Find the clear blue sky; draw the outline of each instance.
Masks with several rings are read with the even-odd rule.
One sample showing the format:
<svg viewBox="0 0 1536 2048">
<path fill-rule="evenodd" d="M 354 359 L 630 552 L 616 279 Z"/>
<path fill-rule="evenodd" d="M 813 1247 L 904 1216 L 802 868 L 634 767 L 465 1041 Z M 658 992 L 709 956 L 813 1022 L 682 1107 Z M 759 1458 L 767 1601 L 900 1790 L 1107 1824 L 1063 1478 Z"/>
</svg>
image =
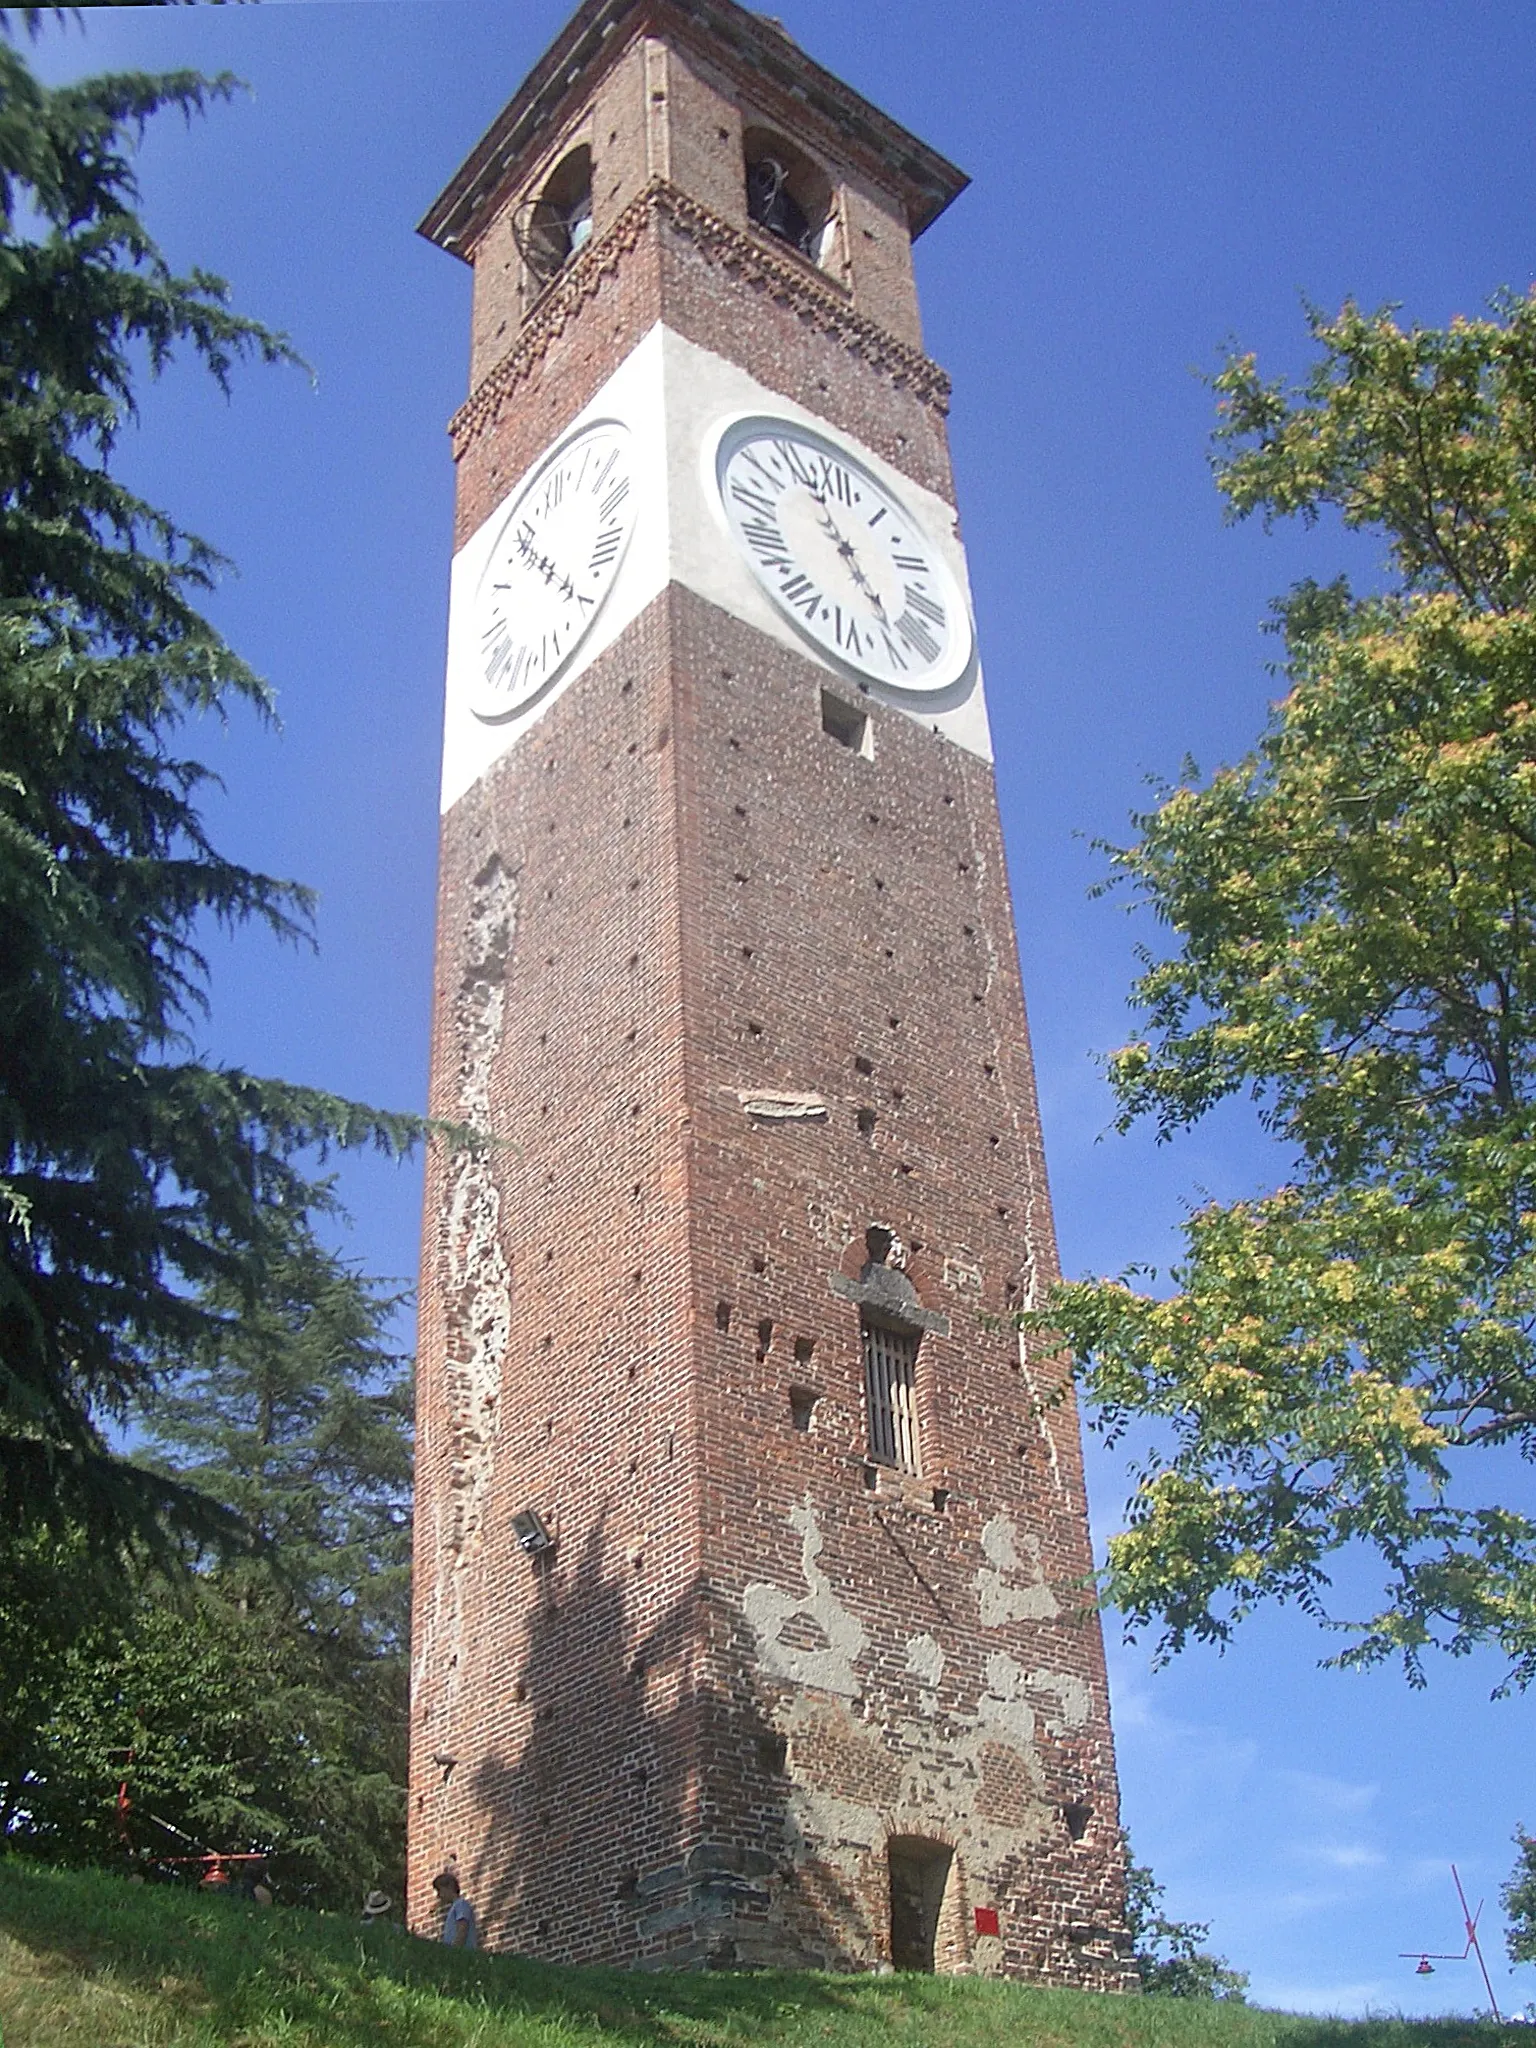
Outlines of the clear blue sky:
<svg viewBox="0 0 1536 2048">
<path fill-rule="evenodd" d="M 1261 1183 L 1274 1164 L 1237 1113 L 1167 1151 L 1103 1135 L 1110 1109 L 1093 1057 L 1124 1037 L 1134 926 L 1113 904 L 1089 903 L 1093 835 L 1119 836 L 1149 776 L 1241 754 L 1264 719 L 1267 599 L 1298 575 L 1363 561 L 1334 534 L 1224 530 L 1205 461 L 1211 402 L 1197 375 L 1233 337 L 1276 373 L 1305 361 L 1301 301 L 1392 300 L 1435 324 L 1536 273 L 1536 16 L 1525 5 L 1429 0 L 1341 8 L 1330 0 L 1073 0 L 773 0 L 807 50 L 968 169 L 976 182 L 918 248 L 928 347 L 954 376 L 953 443 L 985 661 L 1059 1225 L 1069 1272 L 1164 1259 L 1185 1203 Z M 34 59 L 52 78 L 116 65 L 230 67 L 255 91 L 190 129 L 164 119 L 141 153 L 147 215 L 173 259 L 223 271 L 240 306 L 289 331 L 317 373 L 249 372 L 228 405 L 186 371 L 159 388 L 123 461 L 136 483 L 239 562 L 214 609 L 233 642 L 277 686 L 286 730 L 279 740 L 242 723 L 199 739 L 230 785 L 215 822 L 226 850 L 321 890 L 319 959 L 282 955 L 257 939 L 215 948 L 217 1054 L 391 1105 L 420 1105 L 425 1091 L 440 704 L 453 477 L 443 423 L 466 394 L 468 272 L 412 234 L 415 221 L 565 17 L 566 0 L 330 0 L 258 7 L 87 9 L 82 25 L 48 28 Z M 1225 1658 L 1196 1651 L 1162 1674 L 1110 1632 L 1126 1821 L 1180 1916 L 1203 1918 L 1263 2001 L 1316 2010 L 1467 2010 L 1482 1994 L 1468 1965 L 1419 1981 L 1397 1950 L 1460 1946 L 1449 1862 L 1488 1900 L 1501 2001 L 1536 1995 L 1536 1971 L 1506 1972 L 1494 1903 L 1517 1820 L 1533 1823 L 1529 1701 L 1489 1703 L 1498 1669 L 1478 1661 L 1437 1668 L 1422 1695 L 1391 1673 L 1346 1677 L 1315 1668 L 1335 1645 L 1298 1616 L 1255 1622 Z M 374 1167 L 347 1171 L 359 1255 L 382 1274 L 415 1271 L 419 1175 Z M 1115 1524 L 1121 1464 L 1099 1451 L 1091 1464 L 1100 1529 Z"/>
</svg>

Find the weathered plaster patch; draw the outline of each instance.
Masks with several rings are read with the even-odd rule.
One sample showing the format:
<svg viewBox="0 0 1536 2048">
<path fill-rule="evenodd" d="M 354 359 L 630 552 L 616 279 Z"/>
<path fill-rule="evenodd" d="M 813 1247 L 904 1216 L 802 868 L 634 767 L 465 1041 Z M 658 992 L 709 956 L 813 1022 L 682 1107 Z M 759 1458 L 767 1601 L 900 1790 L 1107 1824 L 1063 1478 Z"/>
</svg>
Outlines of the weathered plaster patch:
<svg viewBox="0 0 1536 2048">
<path fill-rule="evenodd" d="M 1009 1739 L 1011 1747 L 1034 1760 L 1035 1715 L 1026 1698 L 1028 1681 L 1022 1666 L 1005 1652 L 997 1651 L 987 1656 L 987 1688 L 978 1701 L 978 1718 L 984 1725 Z"/>
<path fill-rule="evenodd" d="M 852 1668 L 868 1642 L 865 1629 L 854 1614 L 840 1602 L 818 1561 L 824 1542 L 808 1496 L 805 1503 L 790 1510 L 789 1521 L 802 1538 L 802 1570 L 808 1591 L 798 1598 L 765 1581 L 748 1585 L 743 1595 L 743 1611 L 757 1634 L 762 1668 L 773 1675 L 810 1688 L 850 1698 L 857 1697 L 862 1689 Z M 787 1640 L 791 1622 L 810 1622 L 824 1639 L 824 1648 Z"/>
<path fill-rule="evenodd" d="M 931 1634 L 923 1633 L 907 1639 L 906 1669 L 927 1687 L 936 1689 L 943 1675 L 946 1661 L 943 1649 Z"/>
<path fill-rule="evenodd" d="M 852 1901 L 868 1896 L 871 1855 L 883 1859 L 884 1846 L 892 1837 L 915 1836 L 946 1842 L 955 1849 L 955 1897 L 986 1898 L 999 1873 L 1027 1867 L 1059 1823 L 1047 1795 L 1045 1774 L 1032 1742 L 1023 1738 L 1035 1723 L 1022 1694 L 1029 1681 L 1016 1665 L 996 1677 L 1019 1697 L 995 1696 L 995 1710 L 1005 1725 L 980 1713 L 906 1715 L 872 1726 L 840 1700 L 798 1698 L 785 1715 L 795 1778 L 787 1803 L 786 1848 L 793 1866 L 823 1870 L 844 1907 L 848 1951 L 871 1963 L 879 1956 L 884 1913 L 871 1925 L 847 1910 Z M 951 1967 L 961 1967 L 972 1938 L 967 1924 L 948 1945 Z M 981 1951 L 970 1948 L 971 1967 L 983 1967 Z"/>
<path fill-rule="evenodd" d="M 446 1210 L 447 1264 L 445 1290 L 450 1306 L 445 1370 L 452 1430 L 450 1546 L 461 1559 L 478 1539 L 491 1464 L 502 1368 L 511 1322 L 511 1273 L 500 1238 L 500 1192 L 487 1154 L 465 1151 L 450 1160 Z M 516 919 L 515 881 L 494 856 L 477 878 L 465 931 L 461 980 L 453 1011 L 459 1052 L 457 1114 L 463 1122 L 490 1134 L 492 1074 L 505 1023 L 506 973 Z"/>
<path fill-rule="evenodd" d="M 977 1705 L 980 1721 L 1009 1735 L 1018 1749 L 1032 1753 L 1038 1716 L 1027 1695 L 1044 1693 L 1055 1704 L 1050 1710 L 1041 1709 L 1039 1719 L 1050 1733 L 1059 1735 L 1087 1724 L 1091 1708 L 1091 1695 L 1087 1684 L 1076 1675 L 1041 1669 L 1027 1671 L 1004 1651 L 991 1652 L 987 1661 L 987 1689 Z"/>
<path fill-rule="evenodd" d="M 1090 1717 L 1092 1702 L 1090 1689 L 1086 1681 L 1075 1675 L 1038 1670 L 1028 1674 L 1027 1685 L 1033 1691 L 1054 1695 L 1058 1703 L 1056 1713 L 1042 1713 L 1042 1720 L 1049 1731 L 1059 1735 L 1086 1725 Z"/>
<path fill-rule="evenodd" d="M 941 1282 L 947 1289 L 980 1295 L 983 1288 L 983 1275 L 979 1265 L 955 1257 L 945 1256 Z"/>
<path fill-rule="evenodd" d="M 1058 1603 L 1043 1574 L 1038 1539 L 1031 1534 L 1019 1535 L 1009 1517 L 1000 1512 L 985 1524 L 981 1533 L 981 1545 L 993 1568 L 982 1568 L 975 1576 L 982 1626 L 999 1627 L 1021 1619 L 1052 1619 L 1058 1612 Z M 1019 1587 L 1008 1583 L 1009 1577 L 1023 1568 L 1030 1573 L 1030 1582 Z M 1028 1563 L 1021 1567 L 1018 1551 L 1022 1545 Z"/>
<path fill-rule="evenodd" d="M 801 1539 L 805 1593 L 793 1594 L 765 1582 L 747 1587 L 742 1604 L 758 1638 L 759 1669 L 766 1680 L 787 1680 L 796 1690 L 774 1700 L 771 1717 L 789 1740 L 784 1846 L 800 1894 L 835 1909 L 842 1932 L 840 1957 L 875 1964 L 885 1952 L 884 1855 L 892 1837 L 914 1836 L 951 1845 L 955 1854 L 942 1968 L 992 1970 L 1001 1967 L 1001 1945 L 974 1937 L 969 1907 L 1009 1887 L 1057 1838 L 1061 1825 L 1041 1744 L 1089 1721 L 1093 1697 L 1081 1678 L 1024 1663 L 999 1647 L 987 1657 L 979 1694 L 939 1704 L 940 1681 L 961 1673 L 935 1631 L 904 1638 L 905 1669 L 915 1684 L 904 1710 L 877 1712 L 870 1698 L 860 1706 L 855 1664 L 868 1647 L 867 1629 L 835 1593 L 821 1564 L 822 1536 L 809 1499 L 789 1515 Z M 998 1514 L 982 1533 L 988 1565 L 977 1579 L 987 1625 L 1054 1615 L 1057 1604 L 1043 1580 L 1038 1545 Z M 857 1583 L 844 1589 L 856 1603 Z"/>
</svg>

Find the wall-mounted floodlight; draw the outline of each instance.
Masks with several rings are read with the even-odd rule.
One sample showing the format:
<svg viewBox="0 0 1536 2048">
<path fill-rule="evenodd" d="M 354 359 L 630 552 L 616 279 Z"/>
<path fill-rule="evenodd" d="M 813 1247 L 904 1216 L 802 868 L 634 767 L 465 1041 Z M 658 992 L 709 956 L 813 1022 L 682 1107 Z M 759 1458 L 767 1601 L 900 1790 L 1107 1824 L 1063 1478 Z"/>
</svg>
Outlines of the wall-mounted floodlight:
<svg viewBox="0 0 1536 2048">
<path fill-rule="evenodd" d="M 531 1508 L 526 1508 L 512 1516 L 512 1528 L 522 1550 L 531 1557 L 537 1557 L 555 1548 L 555 1539 L 537 1511 Z"/>
</svg>

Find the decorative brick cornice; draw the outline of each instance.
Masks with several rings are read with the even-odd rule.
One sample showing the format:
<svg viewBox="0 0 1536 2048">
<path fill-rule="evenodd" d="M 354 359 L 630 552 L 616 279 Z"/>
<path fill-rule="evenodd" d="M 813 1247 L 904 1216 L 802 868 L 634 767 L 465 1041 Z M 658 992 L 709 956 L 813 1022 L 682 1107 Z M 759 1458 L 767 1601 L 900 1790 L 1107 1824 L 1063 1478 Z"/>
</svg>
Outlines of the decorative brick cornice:
<svg viewBox="0 0 1536 2048">
<path fill-rule="evenodd" d="M 641 240 L 654 221 L 664 219 L 712 261 L 783 303 L 888 377 L 893 387 L 910 389 L 922 404 L 947 414 L 951 389 L 949 376 L 927 356 L 855 310 L 845 289 L 786 250 L 782 255 L 766 238 L 738 228 L 660 177 L 630 201 L 602 235 L 589 242 L 558 276 L 526 319 L 516 344 L 488 373 L 448 425 L 456 458 L 461 456 L 515 388 L 527 378 L 568 323 Z"/>
</svg>

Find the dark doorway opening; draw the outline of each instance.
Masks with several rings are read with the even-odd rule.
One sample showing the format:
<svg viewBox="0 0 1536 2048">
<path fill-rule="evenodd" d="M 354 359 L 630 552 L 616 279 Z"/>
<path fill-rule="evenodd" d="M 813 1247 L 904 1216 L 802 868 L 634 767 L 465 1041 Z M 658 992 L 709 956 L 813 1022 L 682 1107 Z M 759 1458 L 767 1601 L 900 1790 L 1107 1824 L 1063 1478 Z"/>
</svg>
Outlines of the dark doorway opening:
<svg viewBox="0 0 1536 2048">
<path fill-rule="evenodd" d="M 940 1912 L 952 1860 L 952 1848 L 939 1842 L 915 1837 L 893 1837 L 888 1842 L 891 1924 L 891 1962 L 896 1971 L 934 1972 L 935 1950 Z"/>
</svg>

